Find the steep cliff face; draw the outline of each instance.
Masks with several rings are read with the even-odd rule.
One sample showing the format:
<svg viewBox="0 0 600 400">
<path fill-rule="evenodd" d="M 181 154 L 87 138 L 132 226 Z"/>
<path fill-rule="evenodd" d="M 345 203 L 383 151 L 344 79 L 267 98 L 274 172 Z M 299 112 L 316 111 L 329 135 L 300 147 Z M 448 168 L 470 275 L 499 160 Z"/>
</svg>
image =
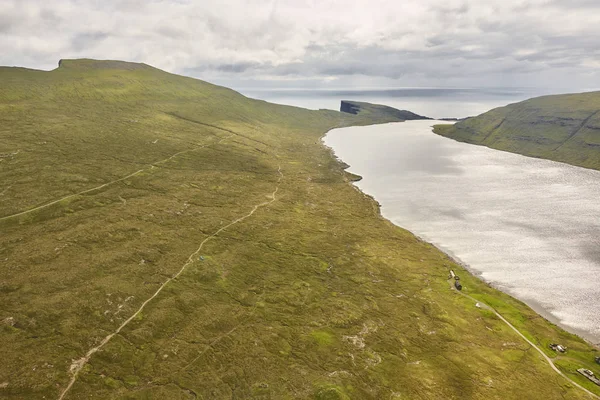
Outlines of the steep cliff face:
<svg viewBox="0 0 600 400">
<path fill-rule="evenodd" d="M 360 109 L 359 106 L 347 101 L 341 101 L 340 111 L 343 112 L 357 115 Z"/>
<path fill-rule="evenodd" d="M 400 110 L 387 106 L 362 102 L 342 100 L 341 102 L 340 111 L 346 113 L 357 115 L 365 116 L 367 115 L 386 119 L 390 122 L 410 120 L 423 120 L 432 119 L 411 112 L 406 110 Z"/>
<path fill-rule="evenodd" d="M 480 145 L 530 156 L 554 160 L 588 168 L 600 169 L 600 91 L 586 93 L 549 96 L 540 97 L 494 109 L 477 117 L 467 119 L 452 125 L 436 125 L 434 132 L 456 140 Z"/>
</svg>

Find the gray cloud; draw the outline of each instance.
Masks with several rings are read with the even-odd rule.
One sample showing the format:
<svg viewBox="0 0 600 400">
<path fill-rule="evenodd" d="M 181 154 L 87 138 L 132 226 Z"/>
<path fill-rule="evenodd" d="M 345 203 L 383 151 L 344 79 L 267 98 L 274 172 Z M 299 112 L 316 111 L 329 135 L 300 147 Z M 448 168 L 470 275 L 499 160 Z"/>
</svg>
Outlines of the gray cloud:
<svg viewBox="0 0 600 400">
<path fill-rule="evenodd" d="M 561 0 L 550 0 L 549 5 L 560 8 L 580 8 L 596 10 L 600 10 L 600 5 L 597 0 L 572 0 L 568 2 Z"/>
<path fill-rule="evenodd" d="M 4 33 L 8 33 L 12 28 L 15 23 L 9 16 L 5 15 L 0 15 L 0 34 Z"/>
<path fill-rule="evenodd" d="M 184 73 L 219 82 L 260 84 L 271 81 L 284 86 L 300 86 L 310 82 L 342 87 L 367 82 L 374 86 L 495 86 L 499 85 L 530 86 L 591 87 L 600 86 L 600 47 L 596 42 L 600 32 L 600 5 L 594 0 L 425 0 L 402 2 L 375 0 L 361 3 L 336 0 L 227 0 L 216 2 L 184 0 L 130 0 L 115 2 L 102 2 L 90 0 L 54 0 L 50 8 L 45 0 L 4 0 L 0 5 L 0 64 L 46 69 L 55 68 L 58 59 L 83 57 L 140 61 L 177 73 Z"/>
<path fill-rule="evenodd" d="M 102 41 L 106 39 L 111 35 L 105 32 L 82 32 L 74 35 L 71 40 L 70 46 L 74 52 L 81 52 L 94 47 Z"/>
</svg>

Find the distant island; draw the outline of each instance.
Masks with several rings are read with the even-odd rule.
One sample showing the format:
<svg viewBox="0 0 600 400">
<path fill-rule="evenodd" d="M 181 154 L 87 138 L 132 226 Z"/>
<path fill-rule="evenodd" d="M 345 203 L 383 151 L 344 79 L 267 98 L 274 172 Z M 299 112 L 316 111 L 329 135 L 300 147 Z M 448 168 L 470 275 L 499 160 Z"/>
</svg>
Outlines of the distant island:
<svg viewBox="0 0 600 400">
<path fill-rule="evenodd" d="M 435 125 L 434 133 L 460 141 L 539 158 L 543 158 L 592 169 L 600 169 L 600 91 L 576 94 L 556 95 L 539 97 L 491 110 L 479 116 L 467 119 L 452 125 Z"/>
</svg>

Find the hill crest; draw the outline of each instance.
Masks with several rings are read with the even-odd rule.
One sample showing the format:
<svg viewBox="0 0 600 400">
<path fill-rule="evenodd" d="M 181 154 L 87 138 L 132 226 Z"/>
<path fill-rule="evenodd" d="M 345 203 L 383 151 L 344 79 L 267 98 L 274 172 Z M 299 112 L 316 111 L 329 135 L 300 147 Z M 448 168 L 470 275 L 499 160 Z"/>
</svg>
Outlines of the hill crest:
<svg viewBox="0 0 600 400">
<path fill-rule="evenodd" d="M 454 125 L 437 125 L 433 132 L 456 140 L 529 156 L 548 159 L 587 168 L 600 169 L 600 91 L 575 94 L 552 95 L 539 97 L 497 108 L 475 117 L 469 118 Z"/>
<path fill-rule="evenodd" d="M 129 62 L 125 61 L 113 60 L 78 59 L 77 59 L 60 59 L 58 63 L 58 69 L 76 69 L 80 70 L 99 69 L 104 69 L 135 70 L 157 70 L 157 68 L 152 67 L 144 63 Z"/>
</svg>

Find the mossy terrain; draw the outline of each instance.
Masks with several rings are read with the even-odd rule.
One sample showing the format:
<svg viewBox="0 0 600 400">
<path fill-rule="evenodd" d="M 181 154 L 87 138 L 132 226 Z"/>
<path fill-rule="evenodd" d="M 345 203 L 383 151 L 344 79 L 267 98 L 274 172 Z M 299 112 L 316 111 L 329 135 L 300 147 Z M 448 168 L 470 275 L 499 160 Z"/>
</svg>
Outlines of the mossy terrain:
<svg viewBox="0 0 600 400">
<path fill-rule="evenodd" d="M 549 159 L 587 168 L 600 169 L 600 92 L 587 92 L 589 93 L 545 96 L 498 108 L 476 117 L 467 119 L 452 125 L 437 125 L 434 129 L 435 133 L 460 141 L 487 146 L 492 148 L 521 154 L 534 157 Z"/>
<path fill-rule="evenodd" d="M 383 122 L 399 122 L 409 120 L 420 120 L 431 119 L 406 110 L 399 110 L 392 107 L 364 102 L 341 100 L 340 111 L 344 113 L 348 113 L 369 118 L 380 123 Z"/>
<path fill-rule="evenodd" d="M 485 285 L 432 246 L 381 218 L 377 204 L 352 186 L 342 166 L 319 139 L 330 128 L 378 122 L 382 120 L 329 111 L 311 111 L 249 99 L 229 89 L 167 73 L 142 64 L 87 60 L 65 60 L 57 70 L 48 72 L 13 68 L 0 68 L 0 232 L 0 399 L 58 399 L 72 378 L 70 367 L 132 316 L 136 316 L 86 362 L 64 399 L 555 399 L 587 399 L 587 395 L 551 370 L 542 358 L 499 319 L 450 289 L 446 278 L 451 267 L 461 275 L 465 292 L 493 306 L 542 348 L 553 341 L 566 345 L 575 363 L 600 372 L 593 363 L 597 350 L 546 321 L 520 302 Z M 598 392 L 588 380 L 574 372 L 572 378 Z M 137 314 L 163 283 L 177 275 Z M 571 363 L 564 361 L 564 370 L 571 374 Z"/>
</svg>

